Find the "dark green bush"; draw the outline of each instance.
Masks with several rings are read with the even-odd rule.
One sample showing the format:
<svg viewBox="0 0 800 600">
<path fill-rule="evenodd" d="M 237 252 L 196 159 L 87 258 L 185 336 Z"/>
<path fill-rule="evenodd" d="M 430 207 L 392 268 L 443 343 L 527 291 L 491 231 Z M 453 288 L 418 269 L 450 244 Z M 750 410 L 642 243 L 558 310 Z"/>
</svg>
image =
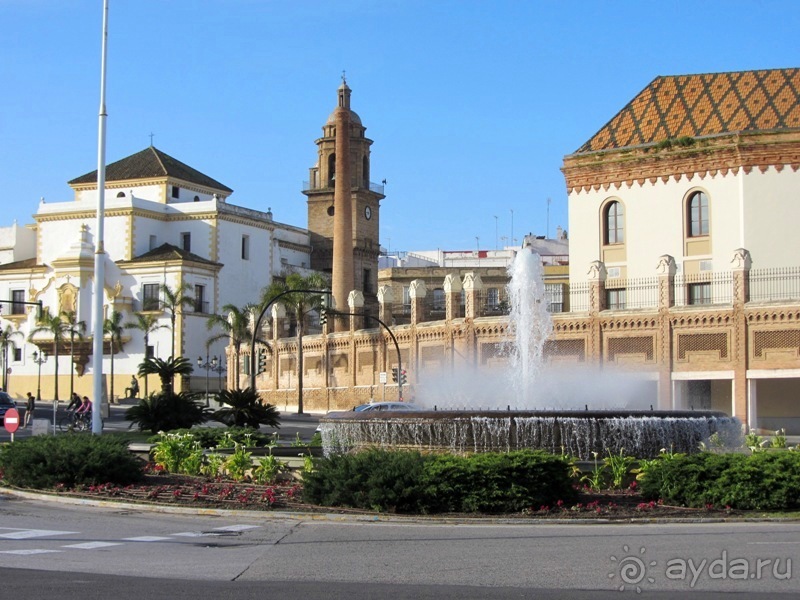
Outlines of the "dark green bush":
<svg viewBox="0 0 800 600">
<path fill-rule="evenodd" d="M 127 441 L 107 436 L 95 436 L 87 433 L 56 436 L 39 436 L 17 441 L 0 449 L 0 469 L 4 481 L 13 486 L 40 489 L 53 488 L 60 484 L 68 488 L 76 486 L 109 483 L 125 485 L 139 481 L 143 478 L 143 462 L 128 451 Z"/>
<path fill-rule="evenodd" d="M 650 467 L 641 482 L 641 492 L 646 499 L 660 499 L 667 503 L 693 507 L 722 506 L 745 510 L 787 510 L 800 508 L 800 452 L 759 452 L 752 454 L 725 454 L 705 453 L 676 457 L 670 460 L 659 461 Z"/>
<path fill-rule="evenodd" d="M 243 427 L 247 426 L 257 428 L 261 425 L 280 427 L 280 414 L 274 405 L 262 402 L 258 393 L 249 387 L 244 389 L 226 390 L 220 391 L 216 399 L 224 406 L 213 413 L 213 419 L 230 426 Z"/>
<path fill-rule="evenodd" d="M 309 501 L 317 504 L 409 513 L 467 512 L 499 513 L 520 511 L 526 508 L 553 505 L 559 500 L 570 502 L 576 497 L 564 459 L 541 452 L 525 451 L 477 454 L 468 456 L 425 454 L 413 451 L 370 450 L 351 455 L 336 455 L 317 462 L 314 471 L 304 477 L 304 496 Z"/>
<path fill-rule="evenodd" d="M 183 392 L 176 394 L 169 392 L 163 392 L 156 394 L 152 394 L 128 409 L 125 414 L 125 418 L 138 427 L 139 431 L 149 431 L 154 434 L 160 431 L 171 431 L 176 429 L 187 428 L 204 423 L 209 419 L 212 411 L 197 401 L 197 394 Z"/>
</svg>

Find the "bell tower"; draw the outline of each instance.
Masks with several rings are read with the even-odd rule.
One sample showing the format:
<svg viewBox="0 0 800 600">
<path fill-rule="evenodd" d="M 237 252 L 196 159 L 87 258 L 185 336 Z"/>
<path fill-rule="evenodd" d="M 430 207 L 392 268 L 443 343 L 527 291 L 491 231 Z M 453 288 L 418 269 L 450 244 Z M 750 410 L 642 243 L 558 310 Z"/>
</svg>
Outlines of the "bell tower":
<svg viewBox="0 0 800 600">
<path fill-rule="evenodd" d="M 308 225 L 313 249 L 310 268 L 332 274 L 335 309 L 347 312 L 347 296 L 351 290 L 363 291 L 366 313 L 378 316 L 377 289 L 379 244 L 380 201 L 385 198 L 383 186 L 370 182 L 370 148 L 373 142 L 367 138 L 360 118 L 350 107 L 351 90 L 343 77 L 337 92 L 337 105 L 322 128 L 323 136 L 315 141 L 318 148 L 317 162 L 309 171 L 309 180 L 304 183 L 303 194 L 307 196 Z"/>
</svg>

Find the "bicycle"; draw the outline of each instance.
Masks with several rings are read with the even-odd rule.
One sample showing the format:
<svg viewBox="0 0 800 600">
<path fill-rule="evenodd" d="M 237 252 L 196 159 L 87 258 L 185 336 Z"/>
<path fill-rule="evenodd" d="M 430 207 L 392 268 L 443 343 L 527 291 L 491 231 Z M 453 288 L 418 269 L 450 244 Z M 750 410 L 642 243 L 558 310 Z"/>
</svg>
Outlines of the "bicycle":
<svg viewBox="0 0 800 600">
<path fill-rule="evenodd" d="M 91 430 L 91 413 L 78 413 L 74 410 L 68 410 L 67 414 L 65 415 L 59 420 L 58 425 L 61 431 L 86 431 Z"/>
</svg>

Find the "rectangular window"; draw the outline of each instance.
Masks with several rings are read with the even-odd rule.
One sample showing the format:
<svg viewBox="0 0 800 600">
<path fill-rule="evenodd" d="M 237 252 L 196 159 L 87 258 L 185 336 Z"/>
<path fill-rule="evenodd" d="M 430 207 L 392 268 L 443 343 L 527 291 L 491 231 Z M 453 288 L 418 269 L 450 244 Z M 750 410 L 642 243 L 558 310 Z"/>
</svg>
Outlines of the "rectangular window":
<svg viewBox="0 0 800 600">
<path fill-rule="evenodd" d="M 157 236 L 155 235 L 150 235 L 149 238 L 149 250 L 154 250 L 157 246 L 158 245 L 157 240 Z"/>
<path fill-rule="evenodd" d="M 142 298 L 142 311 L 154 311 L 159 310 L 160 306 L 159 293 L 159 284 L 144 284 L 142 287 L 143 291 Z"/>
<path fill-rule="evenodd" d="M 195 285 L 194 289 L 195 293 L 195 307 L 194 305 L 195 312 L 206 314 L 208 314 L 208 303 L 205 299 L 205 285 Z"/>
<path fill-rule="evenodd" d="M 250 241 L 250 237 L 247 235 L 243 235 L 241 242 L 241 258 L 244 260 L 249 260 L 250 248 L 249 249 Z"/>
<path fill-rule="evenodd" d="M 403 286 L 403 314 L 408 315 L 412 314 L 411 313 L 410 290 L 409 286 Z"/>
<path fill-rule="evenodd" d="M 488 288 L 486 301 L 489 308 L 497 308 L 500 302 L 499 297 L 499 288 Z"/>
<path fill-rule="evenodd" d="M 178 199 L 180 196 L 180 188 L 177 186 L 172 186 L 172 188 L 171 192 L 172 198 Z"/>
<path fill-rule="evenodd" d="M 699 305 L 710 304 L 712 303 L 711 292 L 711 282 L 704 282 L 702 283 L 697 283 L 689 284 L 687 291 L 688 295 L 687 302 L 690 305 Z"/>
<path fill-rule="evenodd" d="M 13 361 L 16 362 L 21 362 L 22 360 L 22 348 L 17 348 L 16 346 L 13 350 Z"/>
<path fill-rule="evenodd" d="M 11 314 L 15 315 L 19 315 L 24 314 L 25 310 L 24 298 L 24 290 L 12 290 L 11 295 L 12 306 L 11 307 Z"/>
<path fill-rule="evenodd" d="M 187 232 L 184 232 L 180 234 L 181 236 L 181 248 L 187 252 L 191 252 L 191 234 Z"/>
<path fill-rule="evenodd" d="M 606 308 L 609 310 L 620 310 L 625 309 L 626 301 L 626 290 L 623 288 L 619 289 L 610 289 L 606 290 L 607 301 Z"/>
<path fill-rule="evenodd" d="M 152 358 L 155 356 L 154 347 L 153 345 L 149 345 L 147 346 L 146 347 L 145 358 Z"/>
<path fill-rule="evenodd" d="M 373 294 L 372 288 L 371 281 L 371 269 L 363 269 L 363 284 L 362 289 L 365 294 Z"/>
<path fill-rule="evenodd" d="M 563 312 L 563 284 L 545 284 L 545 297 L 548 307 L 548 312 L 553 313 L 559 313 Z"/>
</svg>

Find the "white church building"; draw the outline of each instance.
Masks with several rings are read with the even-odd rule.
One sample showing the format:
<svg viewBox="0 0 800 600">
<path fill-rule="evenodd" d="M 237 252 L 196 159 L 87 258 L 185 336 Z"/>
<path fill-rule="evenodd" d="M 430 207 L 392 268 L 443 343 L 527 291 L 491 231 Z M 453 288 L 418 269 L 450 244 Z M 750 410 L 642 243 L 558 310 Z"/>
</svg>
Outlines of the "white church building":
<svg viewBox="0 0 800 600">
<path fill-rule="evenodd" d="M 207 318 L 229 303 L 240 307 L 259 300 L 261 290 L 276 276 L 309 271 L 311 247 L 307 230 L 274 221 L 271 214 L 228 203 L 232 189 L 152 146 L 106 166 L 104 246 L 106 257 L 103 305 L 106 319 L 114 310 L 123 315 L 122 324 L 136 321 L 135 313 L 152 314 L 163 327 L 153 330 L 146 349 L 142 330 L 124 329 L 123 348 L 114 355 L 115 395 L 121 395 L 146 354 L 165 359 L 173 353 L 193 359 L 217 356 L 220 365 L 225 354 L 226 339 L 208 345 L 208 340 L 221 332 L 207 329 Z M 42 399 L 52 399 L 55 389 L 54 336 L 42 333 L 29 340 L 30 333 L 37 328 L 38 303 L 53 315 L 72 312 L 86 325 L 86 332 L 70 352 L 69 341 L 58 350 L 59 399 L 67 399 L 71 379 L 77 393 L 91 395 L 91 369 L 93 284 L 97 193 L 97 171 L 70 180 L 75 198 L 62 202 L 40 202 L 31 225 L 0 228 L 0 325 L 7 340 L 5 358 L 6 376 L 3 380 L 10 394 L 19 400 L 40 387 Z M 160 286 L 164 284 L 174 291 L 183 285 L 194 302 L 178 311 L 174 333 L 170 327 L 170 314 L 160 308 Z M 194 391 L 206 388 L 206 369 L 196 367 L 190 386 Z M 103 373 L 110 373 L 110 343 L 105 341 Z M 216 389 L 224 373 L 211 373 L 211 389 Z M 40 365 L 34 359 L 34 353 L 47 359 Z M 150 391 L 158 389 L 157 381 L 151 380 Z"/>
</svg>

